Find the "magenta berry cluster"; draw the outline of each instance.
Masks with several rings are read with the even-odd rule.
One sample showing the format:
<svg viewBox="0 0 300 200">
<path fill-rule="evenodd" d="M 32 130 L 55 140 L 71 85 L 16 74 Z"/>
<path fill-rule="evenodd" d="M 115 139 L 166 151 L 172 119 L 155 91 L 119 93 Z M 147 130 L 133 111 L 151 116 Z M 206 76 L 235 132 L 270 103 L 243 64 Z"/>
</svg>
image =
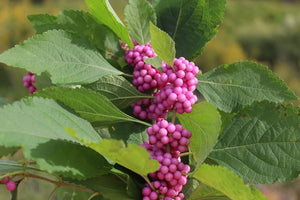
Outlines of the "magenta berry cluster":
<svg viewBox="0 0 300 200">
<path fill-rule="evenodd" d="M 28 72 L 28 75 L 24 76 L 23 81 L 24 82 L 23 86 L 26 88 L 28 88 L 30 94 L 32 94 L 37 91 L 37 89 L 34 85 L 35 81 L 35 74 L 31 72 Z"/>
<path fill-rule="evenodd" d="M 154 89 L 158 87 L 157 81 L 160 77 L 160 72 L 155 68 L 148 64 L 144 62 L 145 59 L 157 56 L 151 46 L 149 42 L 145 45 L 140 45 L 136 44 L 133 50 L 129 50 L 125 51 L 126 55 L 125 59 L 127 63 L 134 67 L 133 77 L 133 84 L 140 92 L 144 92 L 148 90 Z"/>
<path fill-rule="evenodd" d="M 7 184 L 6 185 L 7 190 L 12 191 L 14 191 L 16 188 L 16 183 L 13 181 L 8 178 L 10 177 L 5 177 L 5 178 L 1 180 L 2 185 L 3 184 Z"/>
<path fill-rule="evenodd" d="M 181 153 L 186 151 L 188 150 L 188 146 L 190 142 L 191 132 L 186 129 L 185 129 L 179 124 L 174 124 L 165 120 L 162 120 L 157 122 L 147 129 L 147 132 L 149 136 L 149 144 L 153 145 L 159 149 L 164 150 L 168 148 L 170 152 L 175 152 L 177 151 Z"/>
<path fill-rule="evenodd" d="M 194 105 L 197 100 L 197 96 L 193 94 L 193 93 L 199 80 L 194 76 L 199 73 L 199 68 L 192 62 L 187 61 L 185 58 L 181 57 L 178 59 L 174 58 L 174 68 L 162 61 L 162 73 L 152 66 L 143 61 L 147 58 L 155 57 L 156 55 L 154 51 L 151 47 L 150 42 L 145 45 L 141 45 L 135 44 L 134 49 L 125 51 L 126 57 L 125 59 L 127 63 L 134 67 L 133 77 L 133 85 L 141 92 L 149 91 L 154 97 L 148 100 L 144 100 L 132 105 L 134 115 L 142 119 L 151 119 L 159 120 L 167 117 L 168 111 L 175 109 L 179 114 L 192 112 L 192 105 Z"/>
<path fill-rule="evenodd" d="M 149 43 L 145 45 L 141 45 L 134 43 L 135 47 L 131 50 L 125 50 L 126 57 L 125 59 L 128 64 L 134 67 L 133 76 L 133 85 L 141 92 L 146 92 L 152 96 L 152 98 L 142 100 L 132 105 L 134 115 L 142 119 L 146 119 L 157 120 L 147 131 L 150 140 L 141 144 L 150 154 L 152 159 L 157 160 L 160 164 L 159 170 L 148 175 L 151 180 L 151 184 L 146 184 L 142 191 L 143 196 L 143 200 L 183 200 L 185 195 L 181 192 L 183 187 L 187 182 L 188 173 L 190 172 L 190 167 L 181 161 L 181 153 L 187 152 L 192 134 L 189 130 L 185 129 L 179 124 L 175 124 L 165 120 L 171 110 L 174 114 L 191 113 L 192 107 L 197 101 L 197 96 L 193 94 L 199 80 L 195 76 L 199 73 L 199 69 L 194 63 L 189 61 L 182 57 L 174 60 L 173 67 L 167 64 L 163 61 L 161 66 L 162 72 L 150 65 L 144 62 L 145 59 L 157 56 Z"/>
</svg>

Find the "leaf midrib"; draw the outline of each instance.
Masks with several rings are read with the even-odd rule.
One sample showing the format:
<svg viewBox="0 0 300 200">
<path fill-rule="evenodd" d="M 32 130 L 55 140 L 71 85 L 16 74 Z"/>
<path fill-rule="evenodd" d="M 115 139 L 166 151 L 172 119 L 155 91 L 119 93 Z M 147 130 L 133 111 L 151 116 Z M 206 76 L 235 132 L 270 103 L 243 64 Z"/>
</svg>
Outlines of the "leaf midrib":
<svg viewBox="0 0 300 200">
<path fill-rule="evenodd" d="M 227 147 L 223 148 L 213 149 L 214 152 L 221 151 L 231 150 L 232 149 L 245 148 L 258 145 L 273 145 L 288 144 L 299 144 L 300 146 L 300 142 L 296 142 L 287 141 L 283 142 L 266 142 L 262 143 L 262 142 L 250 144 L 244 145 L 235 146 Z"/>
<path fill-rule="evenodd" d="M 262 88 L 258 88 L 241 85 L 233 84 L 228 84 L 215 82 L 209 81 L 198 80 L 198 83 L 202 83 L 214 85 L 226 86 L 233 87 L 238 87 L 248 89 L 253 89 L 251 90 L 255 89 L 257 90 L 268 91 L 272 90 L 274 91 L 278 91 L 278 87 L 277 89 L 273 89 L 267 88 L 269 89 Z"/>
</svg>

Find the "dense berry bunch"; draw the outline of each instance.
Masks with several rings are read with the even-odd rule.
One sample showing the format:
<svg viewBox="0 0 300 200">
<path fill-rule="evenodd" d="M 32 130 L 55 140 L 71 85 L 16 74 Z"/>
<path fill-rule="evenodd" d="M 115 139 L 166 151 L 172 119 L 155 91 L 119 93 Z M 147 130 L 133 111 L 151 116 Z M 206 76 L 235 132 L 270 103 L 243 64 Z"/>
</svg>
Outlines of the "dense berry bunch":
<svg viewBox="0 0 300 200">
<path fill-rule="evenodd" d="M 28 75 L 23 78 L 24 86 L 26 88 L 28 88 L 30 94 L 32 94 L 37 91 L 37 89 L 34 85 L 35 81 L 35 74 L 31 73 L 33 72 L 28 72 Z"/>
<path fill-rule="evenodd" d="M 157 81 L 160 77 L 160 73 L 157 69 L 146 63 L 143 61 L 147 58 L 155 57 L 156 55 L 149 42 L 145 45 L 140 45 L 136 44 L 132 50 L 129 50 L 125 51 L 127 63 L 134 67 L 133 77 L 133 84 L 139 91 L 143 92 L 148 90 L 158 88 Z"/>
<path fill-rule="evenodd" d="M 2 185 L 3 184 L 7 184 L 6 185 L 7 190 L 12 191 L 16 189 L 16 183 L 13 181 L 8 178 L 10 177 L 5 177 L 5 178 L 1 180 Z"/>
<path fill-rule="evenodd" d="M 167 200 L 175 199 L 176 200 L 180 200 L 184 198 L 184 196 L 181 192 L 183 185 L 185 185 L 187 181 L 187 176 L 190 171 L 190 167 L 181 162 L 181 158 L 179 156 L 180 151 L 172 151 L 169 153 L 162 149 L 156 147 L 156 146 L 149 144 L 149 142 L 146 142 L 141 145 L 145 147 L 150 154 L 152 159 L 156 159 L 160 164 L 159 170 L 148 175 L 154 180 L 152 184 L 155 190 L 154 190 L 148 185 L 143 189 L 143 193 L 144 197 L 143 200 L 151 199 L 152 200 L 160 199 Z"/>
<path fill-rule="evenodd" d="M 190 142 L 189 139 L 191 136 L 191 132 L 185 129 L 179 124 L 174 125 L 174 124 L 165 120 L 163 120 L 154 124 L 146 130 L 149 136 L 149 143 L 162 150 L 165 150 L 169 148 L 170 152 L 179 151 L 180 153 L 188 150 L 188 146 Z"/>
<path fill-rule="evenodd" d="M 199 68 L 192 62 L 187 61 L 185 58 L 181 57 L 178 59 L 174 58 L 174 66 L 173 68 L 162 61 L 162 73 L 150 65 L 144 62 L 144 59 L 156 56 L 149 42 L 145 45 L 141 45 L 135 44 L 134 50 L 126 50 L 126 60 L 130 65 L 134 66 L 133 79 L 133 84 L 138 90 L 142 92 L 151 90 L 154 98 L 146 101 L 142 101 L 132 105 L 134 111 L 134 115 L 139 117 L 142 119 L 151 119 L 159 120 L 167 117 L 168 111 L 174 109 L 181 114 L 185 112 L 189 114 L 192 110 L 192 106 L 197 101 L 197 97 L 193 93 L 199 80 L 194 76 L 199 73 Z"/>
<path fill-rule="evenodd" d="M 168 115 L 168 111 L 175 111 L 180 114 L 185 112 L 189 114 L 192 110 L 192 106 L 197 102 L 197 97 L 193 93 L 199 80 L 195 77 L 199 72 L 199 68 L 192 62 L 187 61 L 184 57 L 174 59 L 173 68 L 162 61 L 162 73 L 150 65 L 144 62 L 145 59 L 156 56 L 150 44 L 143 45 L 139 45 L 135 43 L 134 50 L 126 50 L 126 61 L 134 67 L 133 77 L 133 84 L 139 91 L 143 92 L 147 91 L 152 93 L 153 98 L 143 100 L 132 105 L 134 115 L 144 119 L 146 118 L 158 121 L 146 130 L 149 136 L 149 141 L 142 144 L 150 154 L 152 159 L 156 159 L 160 163 L 160 167 L 158 171 L 148 174 L 152 181 L 150 186 L 148 183 L 142 190 L 143 200 L 182 200 L 185 194 L 181 193 L 182 187 L 186 184 L 188 174 L 190 171 L 190 167 L 182 162 L 179 154 L 188 150 L 188 146 L 190 142 L 191 132 L 185 129 L 179 124 L 175 124 L 164 120 Z"/>
</svg>

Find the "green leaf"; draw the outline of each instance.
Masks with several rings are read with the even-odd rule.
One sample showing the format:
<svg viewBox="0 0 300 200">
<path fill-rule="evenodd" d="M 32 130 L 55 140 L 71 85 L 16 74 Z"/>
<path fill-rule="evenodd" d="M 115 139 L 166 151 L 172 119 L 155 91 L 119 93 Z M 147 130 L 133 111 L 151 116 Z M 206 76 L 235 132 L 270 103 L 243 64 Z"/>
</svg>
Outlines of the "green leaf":
<svg viewBox="0 0 300 200">
<path fill-rule="evenodd" d="M 93 48 L 86 42 L 82 40 L 80 42 L 71 38 L 71 36 L 64 31 L 60 30 L 51 30 L 40 35 L 37 35 L 29 39 L 22 44 L 16 46 L 0 55 L 0 62 L 16 67 L 24 68 L 39 75 L 44 71 L 48 71 L 52 76 L 51 78 L 53 83 L 68 84 L 86 84 L 94 82 L 104 75 L 109 74 L 117 75 L 122 73 L 116 69 L 107 62 L 102 56 L 102 55 Z"/>
<path fill-rule="evenodd" d="M 72 114 L 65 110 L 55 102 L 51 100 L 33 97 L 0 108 L 0 145 L 7 147 L 14 147 L 18 146 L 23 147 L 25 157 L 36 161 L 40 168 L 49 172 L 80 179 L 90 177 L 109 172 L 110 166 L 104 158 L 92 150 L 74 143 L 78 141 L 66 134 L 64 128 L 67 127 L 76 131 L 80 137 L 84 137 L 96 142 L 101 139 L 90 124 L 86 121 Z"/>
<path fill-rule="evenodd" d="M 161 71 L 162 65 L 162 60 L 157 56 L 155 57 L 153 57 L 145 59 L 144 62 L 151 65 Z"/>
<path fill-rule="evenodd" d="M 14 154 L 15 152 L 19 150 L 20 149 L 15 147 L 11 147 L 7 148 L 9 147 L 0 146 L 0 158 L 4 156 L 6 156 L 10 154 Z"/>
<path fill-rule="evenodd" d="M 103 24 L 110 28 L 110 29 L 114 31 L 114 32 L 122 41 L 123 42 L 127 44 L 132 48 L 133 47 L 133 43 L 130 39 L 129 34 L 126 28 L 116 14 L 112 8 L 108 0 L 85 0 L 86 3 L 92 15 L 97 19 L 100 24 Z"/>
<path fill-rule="evenodd" d="M 191 131 L 193 136 L 190 139 L 190 143 L 189 147 L 197 164 L 196 165 L 197 168 L 200 165 L 210 153 L 217 142 L 218 137 L 220 133 L 222 121 L 221 122 L 221 117 L 219 113 L 215 107 L 211 103 L 205 102 L 201 102 L 193 106 L 193 111 L 188 114 L 177 115 L 183 127 Z"/>
<path fill-rule="evenodd" d="M 135 144 L 130 144 L 126 147 L 123 141 L 120 141 L 112 139 L 108 140 L 109 139 L 104 139 L 98 142 L 93 142 L 83 137 L 79 137 L 74 134 L 72 136 L 87 146 L 93 149 L 102 155 L 123 166 L 138 174 L 144 178 L 146 178 L 148 174 L 157 171 L 160 165 L 157 160 L 150 159 L 150 155 L 145 148 Z"/>
<path fill-rule="evenodd" d="M 126 145 L 131 144 L 141 144 L 146 141 L 148 141 L 148 135 L 146 131 L 147 127 L 148 126 L 137 124 L 139 125 L 132 123 L 121 123 L 117 124 L 114 124 L 109 130 L 112 139 L 123 140 Z"/>
<path fill-rule="evenodd" d="M 280 102 L 288 100 L 294 100 L 298 98 L 295 95 L 277 75 L 273 73 L 264 66 L 253 62 L 246 61 L 242 61 L 227 65 L 223 65 L 197 77 L 199 81 L 197 88 L 200 91 L 207 101 L 211 102 L 222 111 L 231 112 L 242 106 L 251 104 L 256 101 L 260 101 L 267 100 L 273 102 Z"/>
<path fill-rule="evenodd" d="M 12 103 L 6 98 L 4 98 L 0 97 L 0 107 L 6 104 Z"/>
<path fill-rule="evenodd" d="M 300 163 L 300 154 L 299 150 L 300 146 L 300 122 L 299 107 L 295 107 L 291 105 L 277 105 L 274 103 L 263 102 L 261 103 L 256 103 L 246 108 L 233 118 L 231 122 L 226 127 L 213 151 L 209 157 L 218 163 L 223 165 L 233 171 L 244 179 L 251 183 L 272 183 L 276 181 L 287 181 L 297 177 L 299 173 Z"/>
<path fill-rule="evenodd" d="M 27 17 L 30 21 L 38 34 L 40 34 L 49 30 L 57 29 L 61 29 L 79 36 L 83 36 L 89 38 L 91 37 L 92 30 L 96 28 L 94 27 L 99 26 L 99 25 L 90 13 L 82 11 L 76 10 L 65 10 L 61 12 L 56 16 L 54 16 L 47 14 L 28 15 Z"/>
<path fill-rule="evenodd" d="M 105 199 L 114 200 L 118 199 L 123 200 L 135 200 L 129 196 L 128 195 L 126 189 L 127 185 L 122 178 L 118 175 L 112 174 L 113 173 L 109 174 L 108 174 L 93 178 L 88 179 L 81 181 L 74 180 L 72 182 L 77 184 L 88 188 L 100 193 Z"/>
<path fill-rule="evenodd" d="M 120 110 L 113 104 L 104 96 L 92 90 L 84 88 L 76 88 L 76 89 L 64 87 L 51 87 L 53 88 L 48 88 L 36 94 L 39 96 L 50 98 L 57 100 L 63 103 L 67 106 L 71 108 L 76 112 L 82 117 L 90 122 L 97 122 L 101 125 L 105 125 L 113 123 L 122 122 L 135 122 L 143 124 L 148 124 L 144 122 L 136 119 L 124 113 Z"/>
<path fill-rule="evenodd" d="M 150 41 L 150 37 L 149 22 L 156 24 L 156 15 L 154 10 L 150 3 L 144 0 L 129 0 L 129 2 L 125 8 L 124 12 L 126 25 L 127 23 L 129 33 L 133 40 L 135 40 L 138 44 L 143 45 Z"/>
<path fill-rule="evenodd" d="M 168 65 L 173 66 L 176 50 L 175 49 L 175 43 L 169 35 L 165 32 L 161 30 L 152 23 L 150 22 L 151 43 L 151 45 L 155 52 L 161 60 L 165 61 Z"/>
<path fill-rule="evenodd" d="M 52 16 L 47 14 L 29 15 L 28 18 L 31 22 L 38 33 L 42 33 L 50 30 L 57 29 L 61 29 L 69 33 L 77 35 L 78 37 L 82 37 L 88 39 L 92 43 L 99 49 L 101 53 L 112 65 L 121 64 L 121 60 L 124 60 L 124 52 L 121 48 L 119 41 L 119 38 L 115 35 L 113 31 L 106 26 L 98 23 L 90 13 L 82 11 L 64 10 L 56 16 Z"/>
<path fill-rule="evenodd" d="M 192 59 L 200 55 L 204 48 L 206 43 L 212 39 L 216 35 L 217 31 L 217 27 L 221 24 L 224 13 L 226 0 L 153 0 L 153 5 L 155 9 L 157 14 L 157 19 L 158 27 L 167 32 L 175 40 L 176 44 L 176 57 L 182 56 L 188 59 Z"/>
<path fill-rule="evenodd" d="M 201 199 L 202 200 L 230 200 L 229 198 L 222 193 L 215 189 L 209 186 L 202 183 L 201 183 L 195 179 L 190 179 L 190 182 L 194 183 L 192 189 L 191 194 L 188 195 L 190 196 L 186 196 L 186 193 L 184 193 L 186 198 L 189 200 L 197 200 Z M 190 190 L 186 191 L 189 192 L 189 191 Z M 187 184 L 189 184 L 188 182 Z M 196 182 L 198 183 L 195 183 Z"/>
<path fill-rule="evenodd" d="M 260 193 L 259 193 L 257 189 L 248 185 L 244 185 L 243 180 L 232 172 L 228 170 L 224 167 L 218 166 L 211 166 L 206 164 L 202 164 L 197 170 L 194 174 L 193 177 L 197 179 L 203 183 L 221 192 L 228 197 L 233 200 L 266 200 L 266 198 Z"/>
<path fill-rule="evenodd" d="M 102 77 L 96 82 L 87 86 L 87 87 L 92 89 L 107 97 L 107 98 L 119 108 L 122 109 L 127 107 L 136 102 L 149 98 L 149 96 L 139 92 L 132 84 L 123 77 L 121 76 L 120 76 L 107 75 Z"/>
</svg>

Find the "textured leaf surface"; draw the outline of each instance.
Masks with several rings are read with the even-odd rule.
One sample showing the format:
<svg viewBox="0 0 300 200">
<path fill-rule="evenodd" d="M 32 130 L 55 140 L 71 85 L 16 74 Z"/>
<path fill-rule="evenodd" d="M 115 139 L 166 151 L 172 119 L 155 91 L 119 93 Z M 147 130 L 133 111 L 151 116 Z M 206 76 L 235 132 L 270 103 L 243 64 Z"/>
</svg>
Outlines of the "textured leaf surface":
<svg viewBox="0 0 300 200">
<path fill-rule="evenodd" d="M 42 33 L 50 30 L 57 29 L 61 29 L 67 32 L 87 39 L 91 41 L 100 51 L 103 56 L 114 66 L 117 66 L 114 64 L 120 64 L 121 60 L 124 60 L 124 52 L 121 48 L 119 42 L 119 38 L 115 35 L 113 31 L 106 26 L 97 22 L 90 13 L 82 11 L 68 10 L 64 10 L 56 16 L 49 15 L 47 14 L 29 15 L 28 18 L 31 22 L 38 33 Z"/>
<path fill-rule="evenodd" d="M 200 54 L 204 48 L 205 44 L 213 38 L 216 34 L 218 25 L 222 22 L 225 6 L 226 0 L 153 0 L 153 5 L 156 11 L 157 15 L 157 20 L 158 26 L 168 33 L 175 40 L 176 44 L 176 57 L 184 56 L 188 59 L 196 58 Z"/>
<path fill-rule="evenodd" d="M 223 65 L 208 72 L 202 75 L 198 76 L 199 81 L 197 88 L 203 95 L 207 101 L 211 102 L 222 111 L 231 112 L 243 105 L 249 105 L 256 101 L 261 101 L 266 100 L 274 102 L 280 102 L 288 100 L 294 100 L 298 98 L 295 95 L 278 76 L 269 70 L 265 66 L 252 62 L 242 61 L 227 65 Z"/>
<path fill-rule="evenodd" d="M 300 122 L 299 107 L 294 107 L 291 105 L 277 105 L 274 103 L 263 102 L 254 104 L 244 110 L 239 114 L 233 118 L 231 122 L 226 127 L 213 151 L 210 155 L 210 158 L 232 170 L 244 179 L 251 183 L 272 183 L 276 181 L 281 181 L 290 180 L 297 177 L 299 173 L 300 163 Z"/>
<path fill-rule="evenodd" d="M 114 124 L 111 128 L 110 126 L 109 132 L 111 136 L 111 138 L 124 141 L 126 145 L 131 144 L 137 144 L 139 145 L 146 141 L 148 141 L 148 135 L 146 131 L 147 127 L 148 126 L 143 125 L 139 125 L 132 123 L 120 123 L 118 124 Z"/>
<path fill-rule="evenodd" d="M 219 113 L 215 107 L 211 103 L 205 102 L 201 102 L 193 106 L 193 110 L 192 113 L 179 115 L 177 116 L 184 128 L 188 129 L 192 132 L 192 136 L 190 139 L 190 143 L 189 147 L 197 164 L 195 166 L 199 166 L 205 159 L 212 150 L 217 142 L 218 137 L 220 133 L 222 121 L 221 122 L 221 117 Z"/>
<path fill-rule="evenodd" d="M 142 176 L 143 177 L 147 177 L 147 174 L 151 173 L 158 170 L 159 166 L 158 160 L 150 159 L 150 155 L 145 148 L 135 144 L 130 144 L 126 147 L 123 141 L 116 140 L 112 139 L 108 140 L 109 139 L 104 139 L 96 143 L 88 140 L 83 137 L 79 137 L 73 134 L 74 138 L 75 138 L 89 147 L 93 149 L 102 155 L 121 165 Z"/>
<path fill-rule="evenodd" d="M 60 30 L 51 30 L 40 35 L 35 36 L 7 51 L 0 55 L 0 62 L 16 67 L 24 68 L 37 74 L 41 74 L 42 72 L 47 71 L 51 74 L 51 79 L 53 83 L 70 84 L 86 84 L 94 82 L 104 75 L 109 74 L 113 74 L 117 75 L 122 73 L 107 62 L 98 51 L 97 51 L 87 43 L 83 41 L 77 41 L 64 31 Z"/>
<path fill-rule="evenodd" d="M 117 15 L 112 8 L 108 0 L 85 0 L 86 3 L 92 15 L 97 19 L 100 24 L 103 24 L 110 28 L 110 29 L 114 31 L 114 32 L 123 42 L 127 44 L 131 47 L 133 47 L 133 43 L 130 39 L 129 34 L 126 28 L 118 17 Z"/>
<path fill-rule="evenodd" d="M 92 84 L 87 86 L 88 87 L 96 91 L 105 96 L 120 109 L 126 108 L 132 104 L 144 99 L 148 98 L 149 96 L 139 92 L 132 84 L 123 77 L 121 76 L 106 75 L 106 76 L 101 77 L 98 81 Z"/>
<path fill-rule="evenodd" d="M 136 119 L 126 114 L 120 110 L 104 96 L 92 90 L 84 88 L 76 88 L 76 89 L 64 87 L 51 87 L 53 88 L 48 88 L 37 94 L 44 97 L 51 98 L 58 100 L 62 102 L 67 106 L 71 108 L 81 116 L 90 122 L 99 122 L 99 124 L 103 125 L 120 122 L 126 122 L 130 121 L 131 122 L 144 123 L 144 122 Z"/>
<path fill-rule="evenodd" d="M 90 13 L 82 11 L 76 10 L 78 11 L 72 10 L 65 10 L 61 12 L 56 16 L 54 16 L 47 14 L 43 14 L 31 15 L 27 16 L 30 21 L 38 34 L 40 34 L 49 30 L 57 29 L 61 29 L 71 33 L 73 33 L 81 36 L 90 37 L 93 30 L 97 25 L 99 25 L 95 20 Z"/>
<path fill-rule="evenodd" d="M 155 24 L 156 24 L 156 15 L 154 10 L 150 3 L 144 0 L 129 0 L 129 2 L 125 8 L 124 13 L 125 17 L 125 21 L 128 27 L 129 33 L 133 40 L 137 42 L 141 45 L 143 45 L 150 41 L 150 36 L 149 23 L 150 21 Z"/>
<path fill-rule="evenodd" d="M 13 147 L 8 147 L 0 146 L 0 158 L 3 156 L 7 156 L 7 155 L 15 153 L 19 148 Z"/>
<path fill-rule="evenodd" d="M 84 178 L 106 173 L 110 168 L 106 160 L 98 154 L 92 150 L 72 142 L 78 142 L 67 134 L 64 129 L 66 127 L 76 130 L 80 137 L 84 137 L 96 142 L 101 139 L 88 122 L 72 114 L 65 110 L 55 102 L 51 100 L 34 97 L 22 101 L 7 105 L 0 109 L 0 145 L 7 147 L 22 146 L 25 157 L 35 160 L 41 169 L 51 172 L 61 174 L 75 178 Z"/>
<path fill-rule="evenodd" d="M 171 66 L 173 66 L 173 62 L 175 57 L 176 52 L 175 47 L 175 43 L 169 35 L 165 32 L 161 30 L 153 24 L 150 21 L 151 44 L 151 45 L 155 52 L 161 60 L 165 61 L 165 62 Z"/>
<path fill-rule="evenodd" d="M 203 183 L 221 192 L 228 197 L 233 200 L 266 200 L 266 198 L 260 193 L 259 193 L 257 189 L 252 186 L 246 185 L 244 185 L 243 180 L 232 172 L 228 170 L 224 167 L 218 166 L 211 166 L 206 164 L 202 164 L 197 170 L 194 174 L 193 177 L 197 179 Z"/>
</svg>

